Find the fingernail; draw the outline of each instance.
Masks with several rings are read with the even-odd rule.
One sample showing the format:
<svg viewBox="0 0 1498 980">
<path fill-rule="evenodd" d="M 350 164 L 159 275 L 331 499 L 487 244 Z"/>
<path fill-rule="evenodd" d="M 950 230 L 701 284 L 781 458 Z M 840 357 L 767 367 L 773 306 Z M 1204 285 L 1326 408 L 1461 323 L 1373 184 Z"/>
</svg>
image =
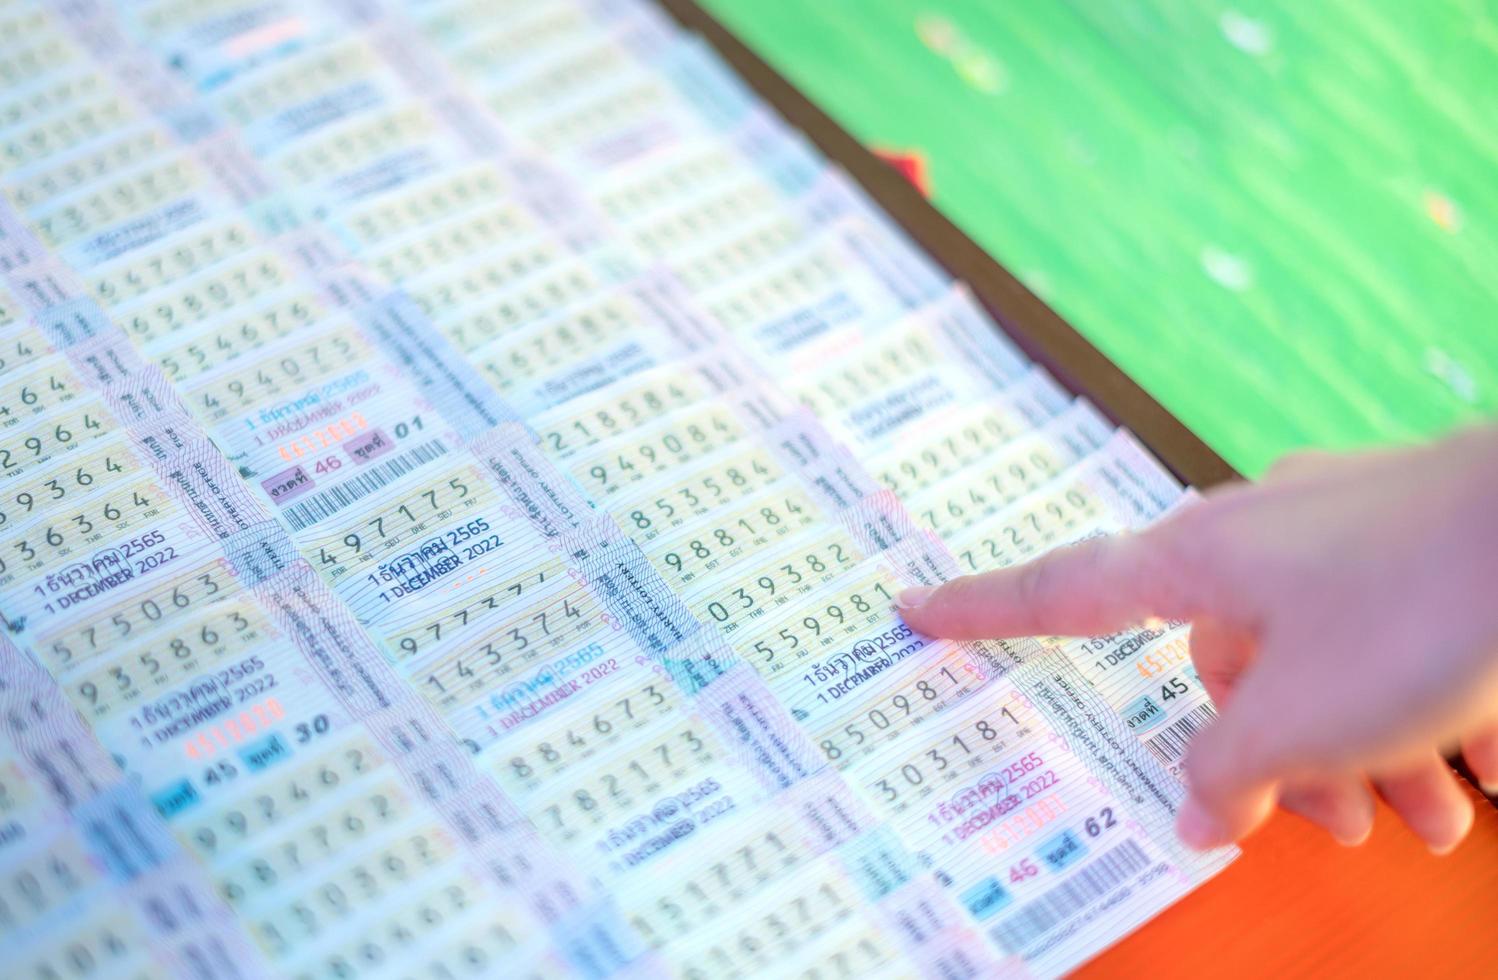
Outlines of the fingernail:
<svg viewBox="0 0 1498 980">
<path fill-rule="evenodd" d="M 1357 847 L 1363 845 L 1371 836 L 1373 827 L 1369 826 L 1355 837 L 1350 837 L 1334 834 L 1333 836 L 1337 843 L 1345 847 Z"/>
<path fill-rule="evenodd" d="M 1432 844 L 1428 844 L 1428 849 L 1434 856 L 1441 857 L 1445 856 L 1453 852 L 1460 845 L 1460 840 L 1448 844 L 1439 846 Z"/>
<path fill-rule="evenodd" d="M 1486 796 L 1498 798 L 1498 782 L 1480 782 L 1479 787 Z"/>
<path fill-rule="evenodd" d="M 903 610 L 915 609 L 925 603 L 936 590 L 935 587 L 911 587 L 901 591 L 896 598 L 896 607 Z"/>
<path fill-rule="evenodd" d="M 1183 843 L 1195 850 L 1206 850 L 1226 843 L 1226 836 L 1220 824 L 1204 809 L 1194 799 L 1188 798 L 1177 816 L 1176 831 Z"/>
</svg>

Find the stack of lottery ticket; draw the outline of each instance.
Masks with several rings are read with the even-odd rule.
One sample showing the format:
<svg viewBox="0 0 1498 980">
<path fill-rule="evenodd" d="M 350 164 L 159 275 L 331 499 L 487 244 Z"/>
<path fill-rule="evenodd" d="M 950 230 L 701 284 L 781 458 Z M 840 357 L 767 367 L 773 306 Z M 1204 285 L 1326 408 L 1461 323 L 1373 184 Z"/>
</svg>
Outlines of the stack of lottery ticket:
<svg viewBox="0 0 1498 980">
<path fill-rule="evenodd" d="M 0 930 L 11 976 L 989 976 L 1063 973 L 1139 926 L 1233 858 L 1188 853 L 1171 834 L 1185 741 L 1213 716 L 1175 622 L 1101 638 L 962 644 L 913 633 L 892 605 L 900 589 L 1022 561 L 1066 542 L 1145 525 L 1183 502 L 1186 492 L 1133 440 L 1026 360 L 973 302 L 838 170 L 753 96 L 701 41 L 640 0 L 121 0 L 0 0 L 0 777 Z"/>
</svg>

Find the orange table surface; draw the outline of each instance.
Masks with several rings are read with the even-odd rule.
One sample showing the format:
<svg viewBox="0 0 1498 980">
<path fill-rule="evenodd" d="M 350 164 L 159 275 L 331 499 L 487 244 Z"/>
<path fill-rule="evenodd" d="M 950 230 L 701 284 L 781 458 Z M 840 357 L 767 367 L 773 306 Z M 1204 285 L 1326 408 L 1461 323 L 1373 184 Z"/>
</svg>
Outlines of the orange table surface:
<svg viewBox="0 0 1498 980">
<path fill-rule="evenodd" d="M 1473 790 L 1477 818 L 1469 838 L 1449 856 L 1435 857 L 1380 803 L 1372 838 L 1360 848 L 1344 848 L 1304 820 L 1282 813 L 1243 844 L 1243 855 L 1215 878 L 1083 968 L 1078 977 L 1134 976 L 1156 980 L 1169 977 L 1404 976 L 1498 976 L 1498 809 Z"/>
</svg>

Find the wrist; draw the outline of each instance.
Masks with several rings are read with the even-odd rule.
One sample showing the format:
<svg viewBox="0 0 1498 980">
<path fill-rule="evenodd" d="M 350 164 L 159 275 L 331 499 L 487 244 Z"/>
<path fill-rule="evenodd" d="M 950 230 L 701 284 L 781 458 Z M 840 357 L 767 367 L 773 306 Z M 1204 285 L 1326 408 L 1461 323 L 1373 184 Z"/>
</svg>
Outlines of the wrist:
<svg viewBox="0 0 1498 980">
<path fill-rule="evenodd" d="M 1458 432 L 1445 442 L 1449 450 L 1437 464 L 1447 472 L 1430 474 L 1432 479 L 1449 478 L 1455 492 L 1446 516 L 1448 532 L 1456 539 L 1450 542 L 1451 554 L 1462 556 L 1457 580 L 1469 582 L 1473 588 L 1468 598 L 1472 613 L 1481 618 L 1492 655 L 1498 656 L 1498 602 L 1492 601 L 1492 588 L 1498 581 L 1498 425 L 1487 424 Z"/>
</svg>

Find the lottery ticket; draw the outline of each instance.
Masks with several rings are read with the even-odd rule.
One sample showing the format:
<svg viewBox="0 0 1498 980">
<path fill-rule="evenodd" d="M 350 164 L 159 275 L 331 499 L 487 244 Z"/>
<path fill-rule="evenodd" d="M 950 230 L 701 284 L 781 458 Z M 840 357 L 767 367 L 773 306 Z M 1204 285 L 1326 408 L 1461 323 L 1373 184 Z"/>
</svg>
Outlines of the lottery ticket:
<svg viewBox="0 0 1498 980">
<path fill-rule="evenodd" d="M 859 188 L 759 100 L 706 45 L 642 0 L 278 2 L 155 0 L 127 5 L 0 3 L 0 801 L 0 934 L 26 976 L 428 976 L 1059 975 L 1094 955 L 1221 868 L 1234 852 L 1192 856 L 1171 832 L 1187 740 L 1214 718 L 1179 623 L 1151 623 L 1107 637 L 957 643 L 914 633 L 894 606 L 900 589 L 1023 561 L 1082 538 L 1146 526 L 1192 499 L 1136 442 L 1038 368 Z"/>
<path fill-rule="evenodd" d="M 1128 434 L 1119 433 L 1016 502 L 1002 509 L 967 512 L 976 496 L 988 503 L 985 493 L 960 479 L 922 495 L 930 505 L 912 504 L 919 520 L 951 539 L 960 561 L 972 571 L 1008 566 L 1055 545 L 1073 543 L 1087 537 L 1139 528 L 1190 501 L 1173 483 L 1161 480 Z M 1075 663 L 1082 674 L 1098 688 L 1161 763 L 1178 772 L 1188 738 L 1215 718 L 1215 710 L 1190 661 L 1184 623 L 1147 624 L 1109 637 L 1049 642 Z"/>
</svg>

